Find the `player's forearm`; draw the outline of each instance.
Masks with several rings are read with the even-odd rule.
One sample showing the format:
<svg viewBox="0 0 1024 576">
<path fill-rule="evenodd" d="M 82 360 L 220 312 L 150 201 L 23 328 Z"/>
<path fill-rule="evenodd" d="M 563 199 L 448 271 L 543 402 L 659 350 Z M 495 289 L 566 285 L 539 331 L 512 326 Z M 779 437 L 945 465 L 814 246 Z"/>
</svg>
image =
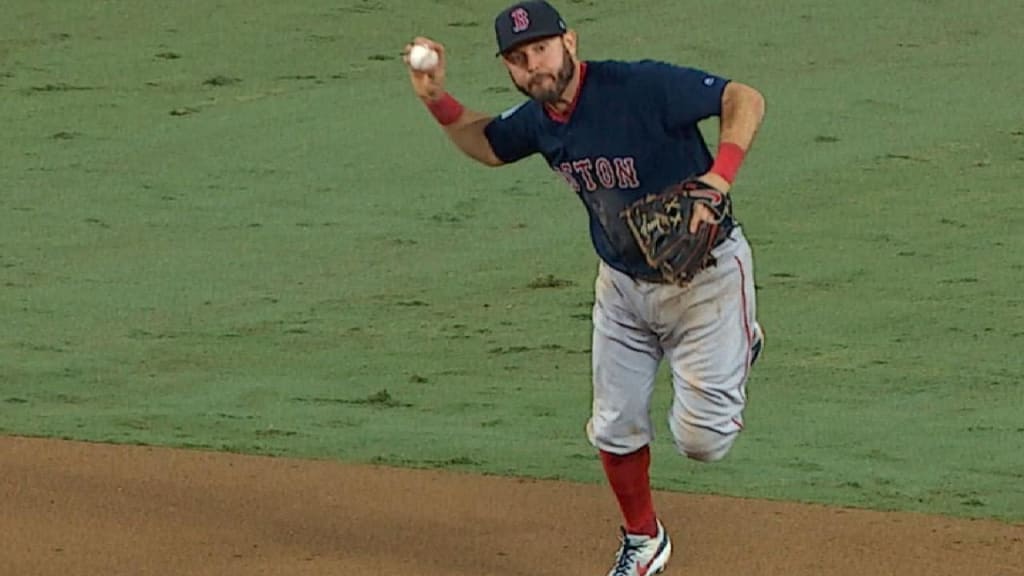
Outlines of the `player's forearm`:
<svg viewBox="0 0 1024 576">
<path fill-rule="evenodd" d="M 495 154 L 485 134 L 485 128 L 493 117 L 481 113 L 466 109 L 457 121 L 444 127 L 445 132 L 451 141 L 466 155 L 488 166 L 498 166 L 502 164 Z"/>
<path fill-rule="evenodd" d="M 719 142 L 728 142 L 736 144 L 745 151 L 749 150 L 761 125 L 765 111 L 765 101 L 762 95 L 754 88 L 737 82 L 732 82 L 726 87 L 722 100 L 722 107 Z"/>
<path fill-rule="evenodd" d="M 433 100 L 424 99 L 424 103 L 445 131 L 450 140 L 466 155 L 488 166 L 498 166 L 503 163 L 495 154 L 486 136 L 485 129 L 492 117 L 467 109 L 449 94 L 445 93 L 440 97 Z"/>
<path fill-rule="evenodd" d="M 746 85 L 731 81 L 723 93 L 718 152 L 713 165 L 703 180 L 724 192 L 728 192 L 752 144 L 764 117 L 765 103 L 763 96 L 756 90 Z"/>
</svg>

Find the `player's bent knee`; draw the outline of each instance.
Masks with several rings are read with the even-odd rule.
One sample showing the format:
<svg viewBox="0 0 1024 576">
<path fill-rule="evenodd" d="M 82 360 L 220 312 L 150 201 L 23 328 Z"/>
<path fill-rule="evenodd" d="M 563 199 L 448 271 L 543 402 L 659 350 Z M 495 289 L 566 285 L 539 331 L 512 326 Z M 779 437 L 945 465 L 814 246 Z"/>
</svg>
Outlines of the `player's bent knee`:
<svg viewBox="0 0 1024 576">
<path fill-rule="evenodd" d="M 708 463 L 720 461 L 728 454 L 736 438 L 736 434 L 720 435 L 710 432 L 696 440 L 690 439 L 684 442 L 677 441 L 678 450 L 689 459 Z"/>
<path fill-rule="evenodd" d="M 692 460 L 707 463 L 712 463 L 723 459 L 728 452 L 728 448 L 712 451 L 705 451 L 682 447 L 681 451 L 686 457 Z"/>
<path fill-rule="evenodd" d="M 673 430 L 676 447 L 680 453 L 690 459 L 708 463 L 720 461 L 726 456 L 731 449 L 738 435 L 738 430 L 724 433 L 698 428 L 691 428 L 684 431 Z"/>
</svg>

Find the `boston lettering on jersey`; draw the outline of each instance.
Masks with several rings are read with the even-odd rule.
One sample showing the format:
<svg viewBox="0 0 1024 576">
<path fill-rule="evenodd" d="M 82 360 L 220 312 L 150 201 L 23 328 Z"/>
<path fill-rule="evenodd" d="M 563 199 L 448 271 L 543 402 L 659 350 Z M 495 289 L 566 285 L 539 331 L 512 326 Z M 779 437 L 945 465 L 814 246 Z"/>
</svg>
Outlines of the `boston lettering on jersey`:
<svg viewBox="0 0 1024 576">
<path fill-rule="evenodd" d="M 595 159 L 586 158 L 569 162 L 563 162 L 556 167 L 556 171 L 563 176 L 575 192 L 587 191 L 594 192 L 600 187 L 606 189 L 636 189 L 641 187 L 637 174 L 634 157 L 616 157 L 610 159 L 606 157 L 599 157 Z"/>
<path fill-rule="evenodd" d="M 581 68 L 580 86 L 569 112 L 563 116 L 555 115 L 530 99 L 503 113 L 488 124 L 484 131 L 497 157 L 507 164 L 540 153 L 552 169 L 561 175 L 581 199 L 589 214 L 591 238 L 596 252 L 609 266 L 637 277 L 656 277 L 638 250 L 619 212 L 633 200 L 709 169 L 713 159 L 697 126 L 702 119 L 721 114 L 721 95 L 728 80 L 700 70 L 649 60 L 632 62 L 611 61 L 585 62 Z"/>
</svg>

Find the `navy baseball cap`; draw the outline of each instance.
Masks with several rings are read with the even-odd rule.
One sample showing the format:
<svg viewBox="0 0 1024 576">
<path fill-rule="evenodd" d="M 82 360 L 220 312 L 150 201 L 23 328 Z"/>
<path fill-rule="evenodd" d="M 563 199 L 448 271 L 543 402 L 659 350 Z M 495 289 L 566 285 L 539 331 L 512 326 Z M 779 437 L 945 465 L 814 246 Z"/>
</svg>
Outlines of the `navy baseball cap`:
<svg viewBox="0 0 1024 576">
<path fill-rule="evenodd" d="M 535 40 L 564 34 L 568 31 L 566 24 L 556 9 L 544 0 L 533 0 L 517 3 L 503 10 L 495 19 L 495 31 L 499 55 L 521 44 Z"/>
</svg>

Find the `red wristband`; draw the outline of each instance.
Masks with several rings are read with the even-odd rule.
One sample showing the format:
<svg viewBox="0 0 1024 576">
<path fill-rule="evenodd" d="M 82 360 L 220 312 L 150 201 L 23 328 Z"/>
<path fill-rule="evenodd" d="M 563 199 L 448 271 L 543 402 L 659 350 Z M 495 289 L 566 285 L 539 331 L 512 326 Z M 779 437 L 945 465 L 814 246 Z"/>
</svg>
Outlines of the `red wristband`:
<svg viewBox="0 0 1024 576">
<path fill-rule="evenodd" d="M 426 103 L 429 110 L 438 122 L 443 126 L 447 126 L 457 121 L 461 116 L 464 110 L 464 106 L 448 93 L 446 91 L 438 100 Z"/>
<path fill-rule="evenodd" d="M 732 184 L 741 165 L 745 156 L 745 151 L 737 144 L 730 142 L 723 142 L 719 144 L 718 153 L 710 170 L 723 178 L 728 182 Z"/>
</svg>

